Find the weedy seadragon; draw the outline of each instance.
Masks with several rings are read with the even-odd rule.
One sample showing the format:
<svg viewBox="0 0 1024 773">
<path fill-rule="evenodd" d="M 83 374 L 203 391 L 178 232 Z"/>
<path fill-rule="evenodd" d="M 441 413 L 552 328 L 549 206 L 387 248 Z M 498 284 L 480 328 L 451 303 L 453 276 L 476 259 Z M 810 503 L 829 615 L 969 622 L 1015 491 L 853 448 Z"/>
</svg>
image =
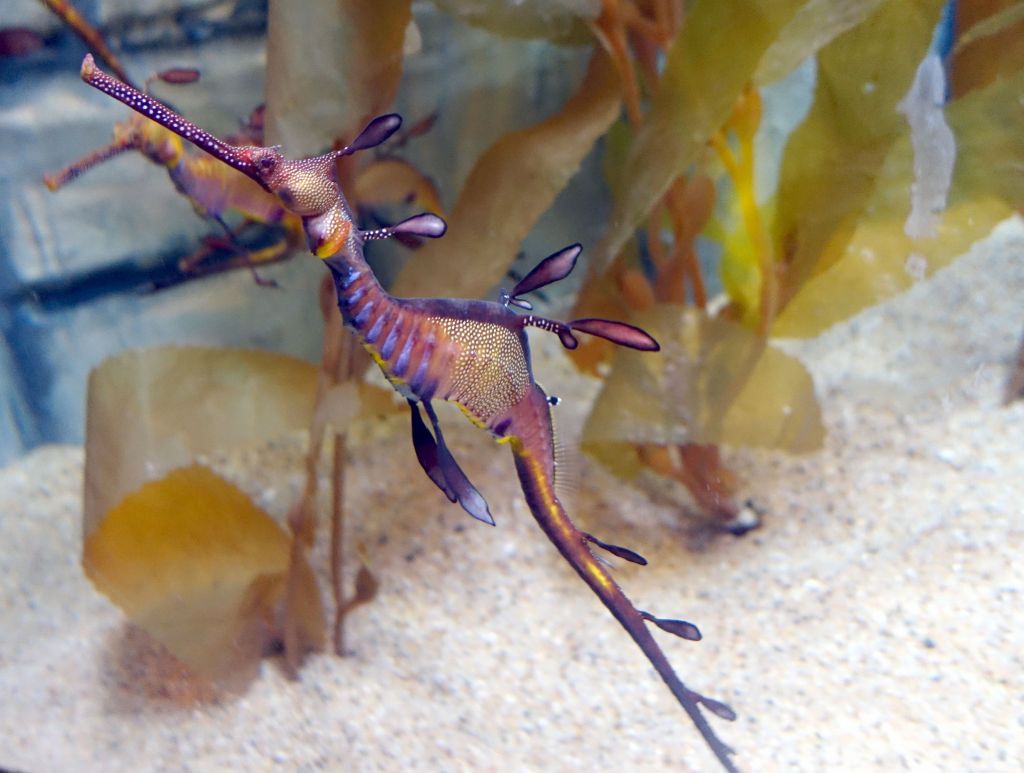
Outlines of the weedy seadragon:
<svg viewBox="0 0 1024 773">
<path fill-rule="evenodd" d="M 94 167 L 124 153 L 137 152 L 153 163 L 165 169 L 178 192 L 187 198 L 199 215 L 220 225 L 226 236 L 228 249 L 238 254 L 238 259 L 216 269 L 231 268 L 237 265 L 249 267 L 257 284 L 273 286 L 273 282 L 262 279 L 256 271 L 257 265 L 279 260 L 289 252 L 292 244 L 302 244 L 302 229 L 298 218 L 283 207 L 278 199 L 252 180 L 204 154 L 187 153 L 178 135 L 134 112 L 127 120 L 115 124 L 112 142 L 87 154 L 56 173 L 44 175 L 44 182 L 51 191 L 57 191 Z M 257 223 L 281 226 L 284 237 L 257 251 L 250 251 L 237 242 L 238 235 L 224 217 L 230 212 L 242 217 L 242 227 Z M 209 237 L 207 246 L 180 260 L 178 269 L 186 276 L 203 274 L 209 269 L 201 265 L 209 253 L 214 251 L 215 239 Z M 153 79 L 177 84 L 190 82 L 198 78 L 198 71 L 173 69 L 155 75 L 145 81 L 145 93 Z M 248 141 L 260 141 L 248 135 Z"/>
<path fill-rule="evenodd" d="M 494 523 L 486 501 L 454 459 L 447 446 L 431 401 L 437 399 L 455 402 L 472 421 L 511 448 L 522 489 L 531 512 L 546 535 L 642 650 L 726 770 L 734 770 L 730 748 L 717 737 L 700 708 L 728 721 L 736 718 L 732 708 L 685 687 L 648 628 L 648 623 L 690 641 L 702 638 L 696 626 L 686 621 L 660 618 L 635 607 L 592 551 L 593 545 L 628 561 L 645 564 L 643 557 L 628 549 L 603 542 L 575 527 L 555 492 L 555 455 L 549 397 L 534 379 L 526 330 L 530 326 L 557 334 L 565 348 L 576 348 L 578 331 L 643 351 L 657 351 L 660 345 L 642 329 L 621 322 L 592 318 L 563 322 L 513 310 L 531 311 L 530 303 L 520 296 L 568 276 L 582 248 L 573 244 L 544 259 L 498 302 L 439 298 L 397 298 L 386 292 L 364 258 L 363 243 L 403 234 L 434 239 L 443 236 L 447 226 L 439 216 L 424 212 L 385 229 L 359 230 L 337 180 L 336 159 L 380 144 L 398 130 L 402 119 L 393 113 L 373 119 L 349 147 L 297 161 L 284 157 L 278 147 L 235 146 L 219 140 L 144 93 L 102 72 L 88 54 L 81 67 L 83 81 L 134 109 L 254 180 L 301 220 L 310 252 L 323 260 L 332 275 L 342 317 L 412 409 L 412 440 L 420 466 L 443 493 L 480 521 Z M 427 414 L 433 431 L 424 422 L 420 408 Z"/>
</svg>

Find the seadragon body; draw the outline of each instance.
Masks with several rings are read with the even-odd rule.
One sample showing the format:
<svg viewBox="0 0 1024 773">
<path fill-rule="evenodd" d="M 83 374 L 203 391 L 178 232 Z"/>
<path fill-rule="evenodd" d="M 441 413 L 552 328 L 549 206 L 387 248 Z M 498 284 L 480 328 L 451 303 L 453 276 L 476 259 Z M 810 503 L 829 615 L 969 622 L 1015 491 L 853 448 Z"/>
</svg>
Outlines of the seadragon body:
<svg viewBox="0 0 1024 773">
<path fill-rule="evenodd" d="M 232 172 L 208 156 L 187 154 L 178 135 L 138 114 L 133 114 L 126 120 L 115 124 L 111 143 L 93 151 L 54 174 L 44 175 L 44 181 L 51 190 L 56 191 L 96 165 L 127 152 L 137 152 L 156 165 L 165 169 L 177 190 L 188 198 L 201 216 L 220 221 L 223 214 L 231 209 L 254 221 L 272 224 L 280 223 L 289 214 L 278 201 L 250 179 Z"/>
<path fill-rule="evenodd" d="M 275 260 L 287 252 L 289 243 L 301 243 L 301 225 L 296 217 L 283 206 L 280 200 L 251 178 L 237 172 L 204 153 L 189 153 L 176 133 L 138 113 L 132 113 L 127 119 L 114 125 L 112 142 L 92 151 L 55 173 L 44 175 L 44 182 L 51 191 L 57 191 L 98 165 L 125 153 L 136 152 L 165 171 L 179 193 L 188 199 L 199 216 L 214 221 L 222 227 L 232 248 L 241 254 L 241 264 L 250 266 L 259 284 L 272 284 L 261 279 L 255 272 L 255 265 Z M 235 231 L 227 223 L 228 212 L 242 217 L 244 223 L 258 223 L 281 226 L 285 232 L 284 239 L 258 252 L 250 252 L 237 243 Z M 206 249 L 183 259 L 178 266 L 184 273 L 193 273 L 206 255 Z M 193 78 L 199 75 L 193 71 L 172 70 L 153 77 L 176 83 L 189 82 L 180 75 L 175 81 L 170 78 L 182 72 Z"/>
<path fill-rule="evenodd" d="M 565 277 L 573 268 L 581 247 L 572 245 L 546 258 L 498 303 L 474 300 L 393 297 L 380 284 L 362 254 L 364 242 L 404 233 L 429 238 L 442 237 L 446 226 L 439 217 L 423 213 L 389 228 L 359 231 L 335 175 L 337 158 L 382 143 L 401 123 L 397 115 L 382 116 L 372 121 L 349 147 L 313 158 L 290 161 L 276 148 L 227 145 L 143 93 L 101 72 L 88 55 L 82 65 L 82 79 L 252 178 L 302 220 L 309 249 L 323 261 L 332 274 L 342 317 L 373 357 L 391 383 L 411 404 L 413 442 L 419 464 L 446 496 L 480 520 L 494 524 L 486 502 L 455 461 L 447 447 L 431 401 L 444 400 L 456 403 L 475 424 L 488 430 L 500 442 L 510 446 L 525 498 L 541 529 L 642 650 L 726 769 L 734 770 L 729 747 L 719 740 L 701 712 L 701 707 L 726 720 L 736 717 L 729 707 L 685 687 L 649 630 L 648 623 L 692 641 L 701 638 L 696 626 L 684 621 L 658 618 L 635 607 L 592 551 L 593 545 L 641 565 L 645 560 L 631 550 L 602 542 L 575 527 L 555 491 L 555 458 L 549 398 L 533 377 L 526 327 L 536 327 L 557 334 L 566 348 L 576 347 L 575 331 L 600 336 L 619 344 L 651 352 L 659 348 L 654 339 L 638 328 L 610 320 L 584 319 L 567 323 L 513 311 L 532 307 L 518 296 Z M 434 432 L 423 422 L 421 407 L 427 414 Z"/>
</svg>

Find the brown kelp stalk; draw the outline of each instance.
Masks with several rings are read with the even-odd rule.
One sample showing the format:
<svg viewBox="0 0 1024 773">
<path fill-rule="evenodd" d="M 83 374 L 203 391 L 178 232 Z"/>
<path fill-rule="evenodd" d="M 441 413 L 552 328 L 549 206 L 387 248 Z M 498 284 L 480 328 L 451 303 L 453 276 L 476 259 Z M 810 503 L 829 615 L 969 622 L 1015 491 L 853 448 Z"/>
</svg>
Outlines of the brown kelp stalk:
<svg viewBox="0 0 1024 773">
<path fill-rule="evenodd" d="M 706 308 L 707 292 L 694 245 L 696 237 L 711 216 L 716 192 L 714 183 L 705 175 L 697 174 L 688 179 L 684 174 L 676 178 L 646 217 L 646 243 L 652 263 L 650 275 L 628 265 L 625 253 L 620 254 L 609 269 L 624 302 L 636 312 L 660 303 L 683 305 L 688 297 L 697 308 Z M 684 8 L 680 0 L 658 0 L 644 5 L 628 0 L 603 0 L 601 13 L 591 26 L 596 38 L 611 56 L 624 83 L 623 92 L 627 118 L 634 134 L 644 126 L 646 119 L 641 94 L 657 92 L 661 76 L 658 65 L 684 22 Z M 709 444 L 682 444 L 670 447 L 650 444 L 636 444 L 639 461 L 659 473 L 678 480 L 691 492 L 699 507 L 717 523 L 731 523 L 740 511 L 733 499 L 735 478 L 723 465 L 716 446 Z M 743 190 L 752 192 L 753 168 L 752 145 L 741 144 L 741 157 L 736 161 L 721 132 L 711 141 L 736 181 L 750 182 Z M 757 226 L 764 277 L 771 273 L 769 242 L 758 217 L 756 203 L 743 207 L 750 226 Z M 671 252 L 662 241 L 662 229 L 666 221 L 671 229 Z M 775 296 L 768 281 L 763 286 L 767 298 Z M 771 317 L 766 315 L 759 330 L 766 331 Z M 584 289 L 580 300 L 586 304 L 588 292 Z"/>
</svg>

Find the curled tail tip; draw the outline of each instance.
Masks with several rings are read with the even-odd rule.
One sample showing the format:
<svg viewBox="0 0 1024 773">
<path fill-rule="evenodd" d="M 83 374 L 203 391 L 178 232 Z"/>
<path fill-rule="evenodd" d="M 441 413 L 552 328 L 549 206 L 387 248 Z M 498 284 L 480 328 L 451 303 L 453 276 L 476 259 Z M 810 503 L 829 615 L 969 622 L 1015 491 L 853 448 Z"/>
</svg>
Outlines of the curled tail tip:
<svg viewBox="0 0 1024 773">
<path fill-rule="evenodd" d="M 724 747 L 722 753 L 716 755 L 725 770 L 731 773 L 740 773 L 740 769 L 736 765 L 730 757 L 735 754 L 735 751 L 730 747 L 723 745 Z"/>
<path fill-rule="evenodd" d="M 710 749 L 725 770 L 731 773 L 739 773 L 739 769 L 731 758 L 736 754 L 735 750 L 719 738 L 703 717 L 697 723 L 699 729 Z M 691 691 L 690 696 L 694 703 L 693 709 L 699 715 L 701 706 L 719 718 L 730 722 L 737 720 L 737 714 L 731 707 L 724 703 Z"/>
</svg>

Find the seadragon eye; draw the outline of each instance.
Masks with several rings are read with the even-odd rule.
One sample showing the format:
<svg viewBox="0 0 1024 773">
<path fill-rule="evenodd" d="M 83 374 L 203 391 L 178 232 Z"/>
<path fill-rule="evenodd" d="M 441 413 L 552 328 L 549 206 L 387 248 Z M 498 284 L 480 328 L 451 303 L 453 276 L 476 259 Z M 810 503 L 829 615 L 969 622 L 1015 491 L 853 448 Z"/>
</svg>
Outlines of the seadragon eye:
<svg viewBox="0 0 1024 773">
<path fill-rule="evenodd" d="M 259 170 L 262 174 L 269 175 L 273 173 L 277 165 L 277 159 L 272 156 L 267 156 L 258 160 L 258 166 Z"/>
</svg>

